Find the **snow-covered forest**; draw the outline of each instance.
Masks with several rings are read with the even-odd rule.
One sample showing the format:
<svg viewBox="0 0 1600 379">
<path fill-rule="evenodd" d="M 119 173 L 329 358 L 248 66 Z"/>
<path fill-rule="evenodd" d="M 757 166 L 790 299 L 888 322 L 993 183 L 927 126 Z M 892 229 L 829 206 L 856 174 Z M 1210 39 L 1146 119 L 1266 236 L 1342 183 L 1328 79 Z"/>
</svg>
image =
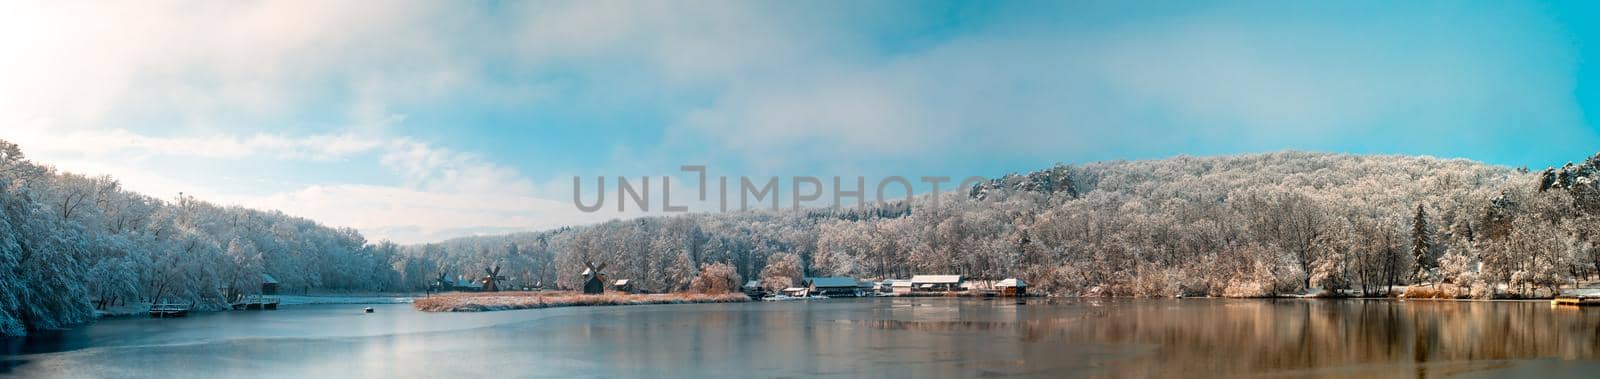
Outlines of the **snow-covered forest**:
<svg viewBox="0 0 1600 379">
<path fill-rule="evenodd" d="M 0 334 L 12 335 L 91 320 L 95 308 L 165 299 L 219 308 L 228 298 L 257 289 L 259 274 L 270 273 L 286 291 L 421 291 L 440 275 L 475 279 L 486 267 L 501 265 L 509 287 L 578 288 L 584 261 L 606 262 L 612 279 L 630 279 L 641 291 L 687 290 L 700 267 L 726 263 L 741 277 L 777 284 L 801 276 L 908 277 L 913 274 L 956 274 L 989 278 L 1020 277 L 1045 294 L 1090 296 L 1265 296 L 1319 289 L 1347 289 L 1374 295 L 1390 284 L 1455 282 L 1480 297 L 1519 295 L 1595 277 L 1600 269 L 1600 155 L 1575 165 L 1534 173 L 1464 160 L 1293 152 L 1068 165 L 996 179 L 960 193 L 868 208 L 786 210 L 651 217 L 500 236 L 474 237 L 413 246 L 367 241 L 358 233 L 275 212 L 219 206 L 183 196 L 165 199 L 123 191 L 114 178 L 79 176 L 26 160 L 17 145 L 0 143 Z"/>
<path fill-rule="evenodd" d="M 276 212 L 219 206 L 183 196 L 163 199 L 122 190 L 116 178 L 88 177 L 64 172 L 26 160 L 19 146 L 0 140 L 0 267 L 0 335 L 22 335 L 29 329 L 54 328 L 91 320 L 97 308 L 163 299 L 176 302 L 193 302 L 201 308 L 220 308 L 230 296 L 259 290 L 262 272 L 274 276 L 285 291 L 295 292 L 313 289 L 379 290 L 400 288 L 393 266 L 403 260 L 394 244 L 370 244 L 354 229 L 336 229 Z"/>
<path fill-rule="evenodd" d="M 507 265 L 514 287 L 553 283 L 562 288 L 576 288 L 583 261 L 610 262 L 611 278 L 626 278 L 645 291 L 674 291 L 686 288 L 698 267 L 711 263 L 731 263 L 742 277 L 792 282 L 799 276 L 852 276 L 860 278 L 906 278 L 913 274 L 955 274 L 992 278 L 1018 277 L 1051 294 L 1094 296 L 1264 296 L 1305 292 L 1312 288 L 1380 295 L 1390 284 L 1453 283 L 1477 296 L 1520 296 L 1600 274 L 1600 204 L 1595 178 L 1600 171 L 1600 155 L 1578 165 L 1534 173 L 1458 159 L 1285 152 L 1224 157 L 1061 165 L 1042 171 L 1004 177 L 935 202 L 923 195 L 913 203 L 858 209 L 789 210 L 644 218 L 532 233 L 467 238 L 402 248 L 404 255 L 431 262 L 400 275 L 408 285 L 421 285 L 429 266 L 468 276 L 495 262 Z M 800 274 L 788 267 L 797 256 Z M 778 261 L 783 269 L 765 270 Z"/>
</svg>

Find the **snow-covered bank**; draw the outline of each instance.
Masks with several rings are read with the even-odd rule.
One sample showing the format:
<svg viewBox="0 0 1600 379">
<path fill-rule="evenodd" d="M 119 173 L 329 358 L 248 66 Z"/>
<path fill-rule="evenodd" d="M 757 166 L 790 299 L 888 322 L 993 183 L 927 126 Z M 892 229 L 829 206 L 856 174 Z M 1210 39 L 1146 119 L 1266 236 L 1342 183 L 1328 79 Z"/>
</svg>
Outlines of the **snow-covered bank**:
<svg viewBox="0 0 1600 379">
<path fill-rule="evenodd" d="M 751 298 L 741 293 L 715 294 L 681 293 L 663 294 L 629 294 L 612 292 L 604 294 L 594 295 L 565 292 L 495 292 L 493 293 L 447 293 L 424 298 L 418 298 L 413 304 L 415 309 L 432 312 L 472 312 L 574 306 L 640 305 L 651 304 L 717 303 L 748 302 Z"/>
<path fill-rule="evenodd" d="M 150 303 L 136 303 L 127 305 L 107 307 L 107 309 L 95 311 L 95 319 L 106 318 L 125 317 L 141 315 L 147 315 L 150 308 Z"/>
<path fill-rule="evenodd" d="M 279 306 L 339 304 L 400 304 L 411 303 L 415 296 L 401 294 L 399 295 L 279 295 Z M 151 305 L 147 303 L 134 303 L 125 305 L 111 307 L 107 309 L 95 311 L 95 318 L 108 318 L 142 316 L 147 315 Z M 210 307 L 199 307 L 194 311 L 201 312 L 228 310 L 217 305 Z"/>
<path fill-rule="evenodd" d="M 279 295 L 280 305 L 305 305 L 328 304 L 395 304 L 412 303 L 416 297 L 410 296 L 365 296 L 343 295 Z"/>
</svg>

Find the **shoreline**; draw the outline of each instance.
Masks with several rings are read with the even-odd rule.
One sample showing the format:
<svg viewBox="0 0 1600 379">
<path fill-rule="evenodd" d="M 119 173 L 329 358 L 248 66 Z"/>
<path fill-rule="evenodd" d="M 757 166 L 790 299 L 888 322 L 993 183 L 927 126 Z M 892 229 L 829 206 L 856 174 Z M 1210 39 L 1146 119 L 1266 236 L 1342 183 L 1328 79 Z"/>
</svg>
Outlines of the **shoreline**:
<svg viewBox="0 0 1600 379">
<path fill-rule="evenodd" d="M 413 309 L 425 312 L 478 312 L 580 306 L 612 306 L 670 304 L 726 303 L 749 302 L 750 298 L 742 293 L 710 294 L 684 293 L 654 294 L 631 294 L 612 292 L 601 294 L 586 294 L 567 292 L 508 291 L 487 293 L 461 292 L 446 293 L 413 299 Z"/>
<path fill-rule="evenodd" d="M 335 294 L 310 294 L 308 295 L 276 295 L 280 300 L 279 307 L 292 307 L 310 305 L 351 305 L 374 304 L 408 304 L 421 297 L 420 294 L 349 295 Z M 140 317 L 147 317 L 151 304 L 147 303 L 137 303 L 103 310 L 95 310 L 94 320 Z M 193 313 L 204 313 L 234 311 L 228 308 L 211 309 L 207 308 L 197 308 L 189 311 Z"/>
</svg>

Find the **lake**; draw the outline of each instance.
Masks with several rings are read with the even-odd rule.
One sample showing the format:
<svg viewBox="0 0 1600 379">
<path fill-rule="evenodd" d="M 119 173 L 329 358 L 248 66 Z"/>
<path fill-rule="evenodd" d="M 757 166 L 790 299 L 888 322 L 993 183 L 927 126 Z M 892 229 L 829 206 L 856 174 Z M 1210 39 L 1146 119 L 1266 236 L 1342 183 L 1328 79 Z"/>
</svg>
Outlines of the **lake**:
<svg viewBox="0 0 1600 379">
<path fill-rule="evenodd" d="M 364 314 L 361 305 L 306 305 L 277 310 L 200 313 L 181 319 L 114 319 L 79 328 L 6 341 L 2 374 L 47 377 L 638 377 L 969 377 L 992 376 L 1075 377 L 1230 377 L 1261 374 L 1274 377 L 1592 377 L 1600 372 L 1600 309 L 1553 308 L 1546 302 L 1487 302 L 1352 300 L 1104 299 L 1031 299 L 1023 306 L 1008 300 L 924 298 L 871 298 L 809 301 L 559 308 L 479 313 L 423 313 L 404 305 L 375 305 L 376 313 Z"/>
</svg>

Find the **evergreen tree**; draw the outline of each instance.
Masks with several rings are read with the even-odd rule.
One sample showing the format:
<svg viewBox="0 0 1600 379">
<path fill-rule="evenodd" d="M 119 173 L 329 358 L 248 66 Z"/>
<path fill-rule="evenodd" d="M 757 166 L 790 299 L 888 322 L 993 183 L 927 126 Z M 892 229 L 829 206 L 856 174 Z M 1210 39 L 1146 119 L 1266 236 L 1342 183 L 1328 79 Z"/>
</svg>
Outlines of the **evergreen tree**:
<svg viewBox="0 0 1600 379">
<path fill-rule="evenodd" d="M 1420 282 L 1429 278 L 1431 270 L 1435 269 L 1437 265 L 1432 254 L 1434 244 L 1432 234 L 1427 219 L 1426 209 L 1419 203 L 1413 220 L 1412 231 L 1412 244 L 1411 248 L 1415 266 L 1414 280 Z"/>
</svg>

